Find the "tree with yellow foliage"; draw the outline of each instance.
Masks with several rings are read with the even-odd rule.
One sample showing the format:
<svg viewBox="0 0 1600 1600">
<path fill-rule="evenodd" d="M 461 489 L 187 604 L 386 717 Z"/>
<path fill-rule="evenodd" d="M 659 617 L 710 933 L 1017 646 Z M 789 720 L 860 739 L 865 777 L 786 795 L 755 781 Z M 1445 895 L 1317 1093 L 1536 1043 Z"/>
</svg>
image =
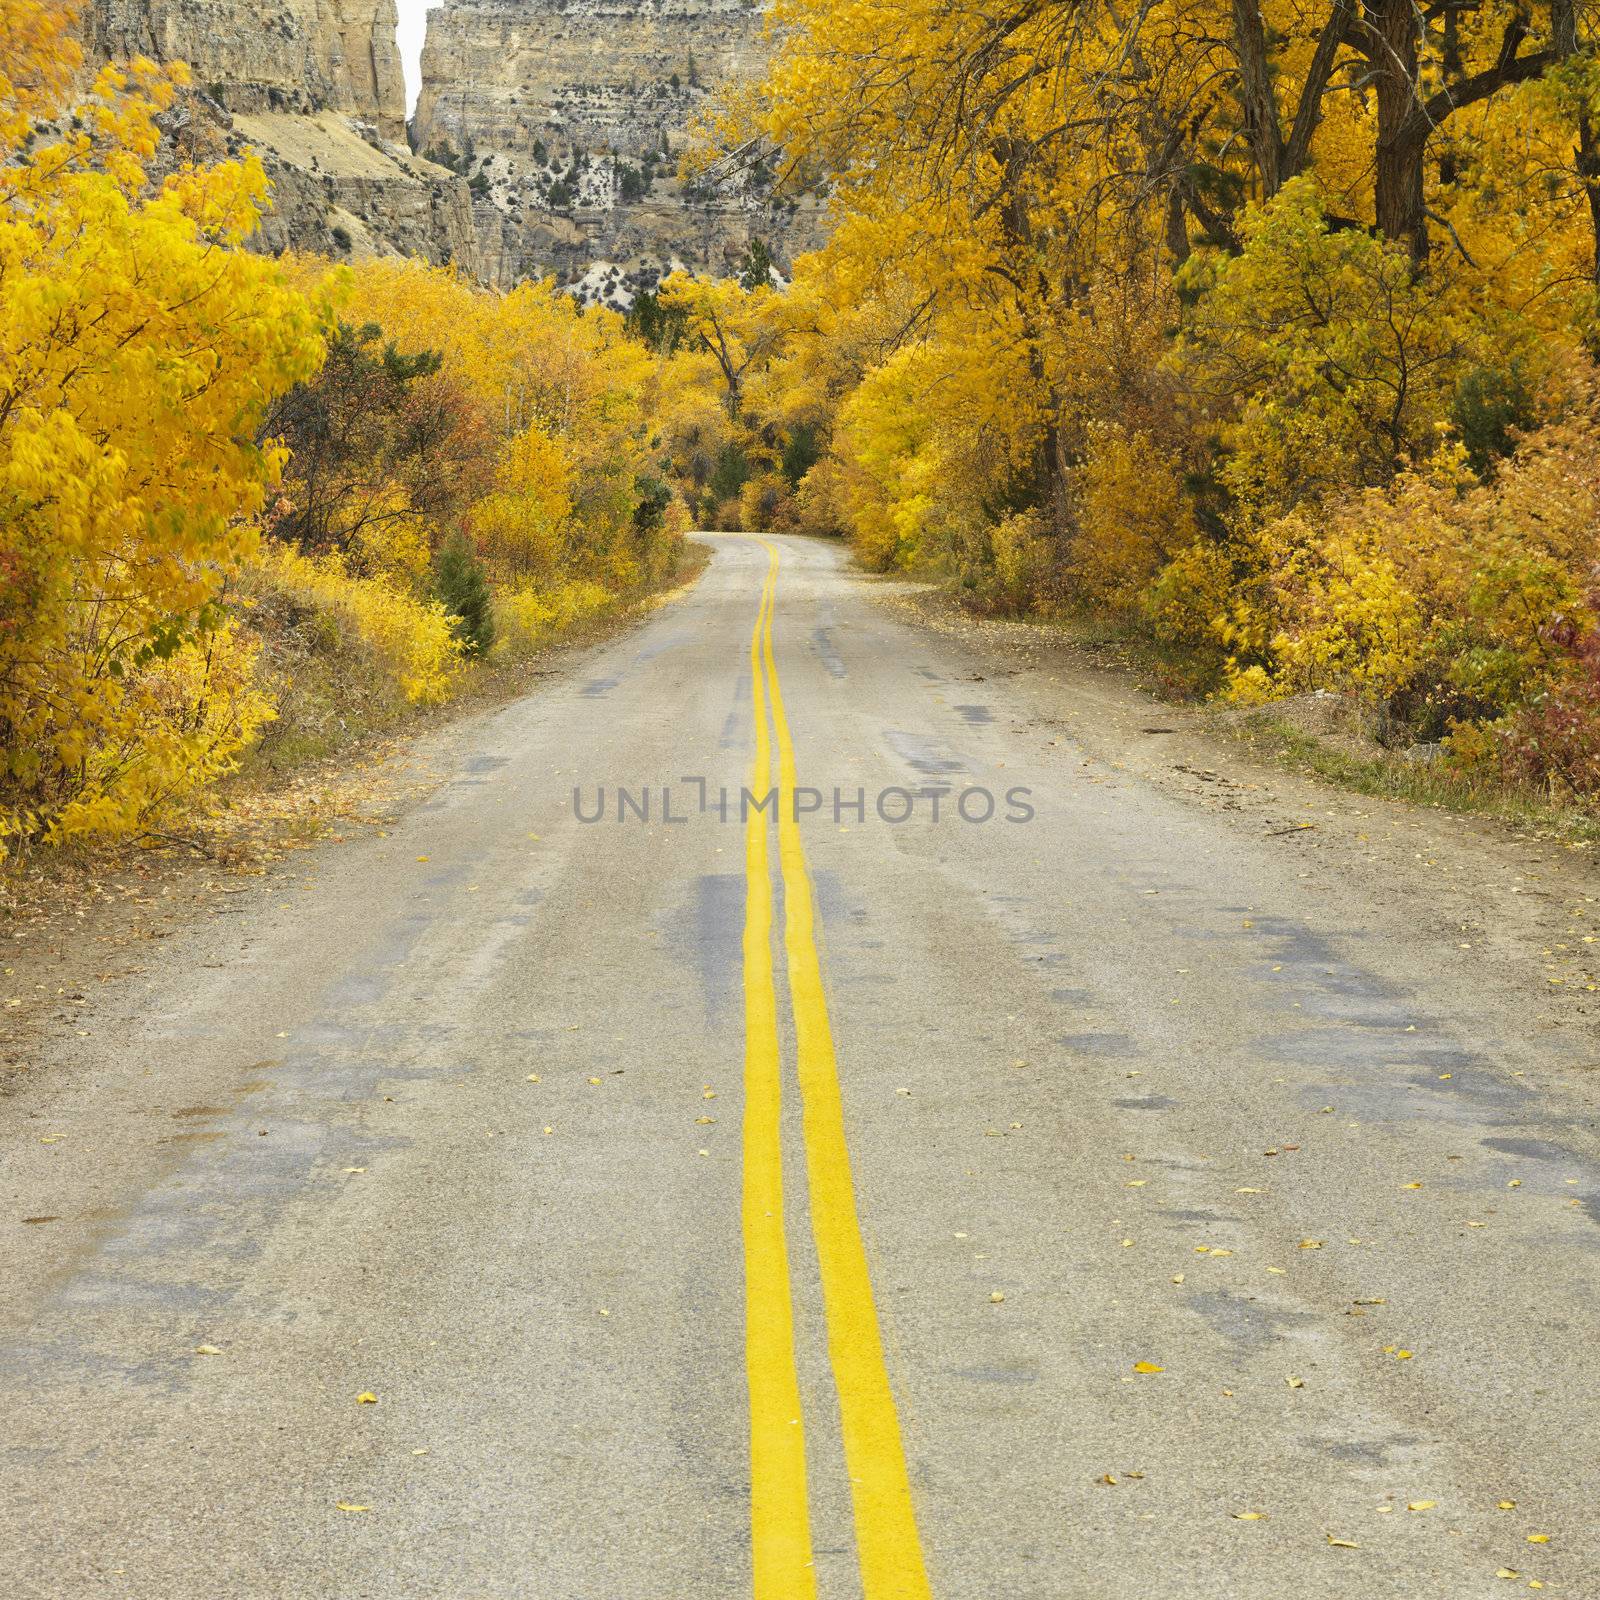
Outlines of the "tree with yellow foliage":
<svg viewBox="0 0 1600 1600">
<path fill-rule="evenodd" d="M 746 384 L 774 354 L 781 340 L 782 324 L 774 314 L 774 294 L 769 284 L 746 285 L 737 279 L 700 279 L 681 272 L 671 275 L 658 290 L 658 304 L 664 312 L 681 316 L 686 340 L 712 358 L 722 381 L 724 405 L 731 420 L 739 419 Z"/>
<path fill-rule="evenodd" d="M 0 760 L 0 833 L 138 830 L 170 800 L 224 768 L 271 709 L 249 686 L 249 649 L 218 602 L 256 544 L 252 520 L 282 470 L 282 451 L 254 442 L 256 424 L 276 395 L 314 370 L 323 350 L 319 318 L 275 263 L 239 251 L 266 198 L 266 179 L 254 158 L 152 178 L 158 117 L 185 79 L 143 60 L 101 70 L 79 101 L 69 93 L 82 59 L 70 35 L 71 11 L 48 0 L 0 0 Z"/>
<path fill-rule="evenodd" d="M 1490 0 L 1418 6 L 1411 0 L 1156 0 L 1140 5 L 854 0 L 777 0 L 775 57 L 761 92 L 730 98 L 706 125 L 733 157 L 774 164 L 781 184 L 827 190 L 834 224 L 824 249 L 798 263 L 779 310 L 785 339 L 741 398 L 763 426 L 800 418 L 828 447 L 806 478 L 869 565 L 915 565 L 953 579 L 974 603 L 1038 610 L 1090 609 L 1150 634 L 1192 685 L 1248 698 L 1323 686 L 1377 699 L 1422 737 L 1529 716 L 1542 695 L 1562 698 L 1543 726 L 1569 753 L 1563 771 L 1584 770 L 1584 716 L 1600 736 L 1600 678 L 1582 641 L 1600 636 L 1590 545 L 1546 549 L 1550 509 L 1511 518 L 1510 490 L 1536 481 L 1555 500 L 1551 439 L 1587 474 L 1600 257 L 1600 71 L 1590 14 L 1563 0 L 1533 7 Z M 1538 767 L 1533 733 L 1517 745 L 1519 771 Z"/>
</svg>

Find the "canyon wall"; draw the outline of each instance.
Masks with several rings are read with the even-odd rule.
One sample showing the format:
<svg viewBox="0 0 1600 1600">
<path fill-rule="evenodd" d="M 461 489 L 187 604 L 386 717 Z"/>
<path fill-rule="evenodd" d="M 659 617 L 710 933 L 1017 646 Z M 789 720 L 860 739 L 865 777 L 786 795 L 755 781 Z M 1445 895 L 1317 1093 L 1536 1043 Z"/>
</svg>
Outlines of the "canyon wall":
<svg viewBox="0 0 1600 1600">
<path fill-rule="evenodd" d="M 90 47 L 102 58 L 147 54 L 160 61 L 188 61 L 195 81 L 226 109 L 251 113 L 340 111 L 373 123 L 383 138 L 403 142 L 405 135 L 405 88 L 397 45 L 395 0 L 97 0 L 87 15 Z"/>
<path fill-rule="evenodd" d="M 735 269 L 759 237 L 781 263 L 821 237 L 817 206 L 773 204 L 761 168 L 715 182 L 680 182 L 676 169 L 690 120 L 723 83 L 759 76 L 767 59 L 764 11 L 758 0 L 450 0 L 428 14 L 420 96 L 411 132 L 417 151 L 468 176 L 474 189 L 484 265 L 500 283 L 550 272 L 585 296 L 623 305 L 676 264 L 715 274 Z"/>
<path fill-rule="evenodd" d="M 332 255 L 397 252 L 456 265 L 485 282 L 506 288 L 526 277 L 553 275 L 581 297 L 622 307 L 678 265 L 714 275 L 737 271 L 757 238 L 781 265 L 821 237 L 820 211 L 814 203 L 774 203 L 761 166 L 715 180 L 681 181 L 677 166 L 691 118 L 723 84 L 759 75 L 768 56 L 761 0 L 452 0 L 428 14 L 420 100 L 408 131 L 393 0 L 91 0 L 84 29 L 92 54 L 101 59 L 138 54 L 190 63 L 195 89 L 189 110 L 191 150 L 255 148 L 274 184 L 274 206 L 254 242 L 263 250 L 304 249 Z"/>
<path fill-rule="evenodd" d="M 90 0 L 83 19 L 84 42 L 95 61 L 144 54 L 164 62 L 184 60 L 191 69 L 193 93 L 163 121 L 179 128 L 172 152 L 179 159 L 209 159 L 251 148 L 261 157 L 273 187 L 273 203 L 251 244 L 264 251 L 308 250 L 336 257 L 369 253 L 411 254 L 436 263 L 454 261 L 473 274 L 482 272 L 472 194 L 464 177 L 414 156 L 407 143 L 404 82 L 396 38 L 396 0 Z"/>
</svg>

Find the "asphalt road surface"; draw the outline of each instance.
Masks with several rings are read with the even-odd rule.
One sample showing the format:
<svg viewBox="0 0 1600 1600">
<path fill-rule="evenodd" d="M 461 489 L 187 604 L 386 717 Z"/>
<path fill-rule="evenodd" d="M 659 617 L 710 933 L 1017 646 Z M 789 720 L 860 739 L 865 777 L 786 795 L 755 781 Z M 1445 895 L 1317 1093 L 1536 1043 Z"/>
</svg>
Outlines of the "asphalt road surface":
<svg viewBox="0 0 1600 1600">
<path fill-rule="evenodd" d="M 217 916 L 164 940 L 145 973 L 97 993 L 51 1073 L 1 1117 L 0 1595 L 493 1600 L 1345 1600 L 1471 1600 L 1537 1586 L 1577 1600 L 1598 1596 L 1600 1183 L 1592 1096 L 1549 1073 L 1557 1046 L 1435 934 L 1396 884 L 1326 873 L 1150 783 L 1110 774 L 953 643 L 908 624 L 822 543 L 722 536 L 698 586 L 536 693 L 439 736 L 446 781 L 385 833 L 316 848 Z"/>
</svg>

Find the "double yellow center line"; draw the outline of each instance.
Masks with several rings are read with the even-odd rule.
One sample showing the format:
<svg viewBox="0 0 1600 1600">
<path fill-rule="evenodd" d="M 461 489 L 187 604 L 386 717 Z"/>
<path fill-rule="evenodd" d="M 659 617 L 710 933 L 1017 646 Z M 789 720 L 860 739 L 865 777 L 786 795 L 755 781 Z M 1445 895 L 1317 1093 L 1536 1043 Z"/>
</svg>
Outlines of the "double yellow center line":
<svg viewBox="0 0 1600 1600">
<path fill-rule="evenodd" d="M 764 541 L 769 563 L 749 649 L 756 749 L 750 791 L 759 799 L 770 790 L 774 739 L 778 758 L 778 856 L 784 891 L 784 946 L 794 1027 L 811 1224 L 818 1259 L 830 1358 L 839 1400 L 845 1463 L 850 1477 L 863 1600 L 931 1600 L 853 1187 L 835 1053 L 815 933 L 814 894 L 794 806 L 797 767 L 771 641 L 780 555 Z M 746 824 L 746 920 L 743 940 L 746 1042 L 742 1217 L 746 1287 L 746 1345 L 751 1427 L 751 1500 L 754 1600 L 813 1600 L 817 1593 L 810 1532 L 803 1411 L 795 1356 L 793 1306 L 784 1218 L 781 1131 L 782 1081 L 772 940 L 773 922 L 769 811 L 751 806 Z"/>
</svg>

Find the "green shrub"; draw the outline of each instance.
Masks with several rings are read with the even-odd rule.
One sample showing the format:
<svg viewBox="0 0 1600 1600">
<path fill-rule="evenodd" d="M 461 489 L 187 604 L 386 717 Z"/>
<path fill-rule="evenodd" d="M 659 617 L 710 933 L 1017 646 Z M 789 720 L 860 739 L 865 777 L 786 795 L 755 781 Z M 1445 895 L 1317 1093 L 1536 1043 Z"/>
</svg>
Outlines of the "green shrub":
<svg viewBox="0 0 1600 1600">
<path fill-rule="evenodd" d="M 457 533 L 443 547 L 437 561 L 436 580 L 439 597 L 452 617 L 452 631 L 467 655 L 484 656 L 493 643 L 495 635 L 491 594 L 484 568 L 466 538 Z"/>
</svg>

